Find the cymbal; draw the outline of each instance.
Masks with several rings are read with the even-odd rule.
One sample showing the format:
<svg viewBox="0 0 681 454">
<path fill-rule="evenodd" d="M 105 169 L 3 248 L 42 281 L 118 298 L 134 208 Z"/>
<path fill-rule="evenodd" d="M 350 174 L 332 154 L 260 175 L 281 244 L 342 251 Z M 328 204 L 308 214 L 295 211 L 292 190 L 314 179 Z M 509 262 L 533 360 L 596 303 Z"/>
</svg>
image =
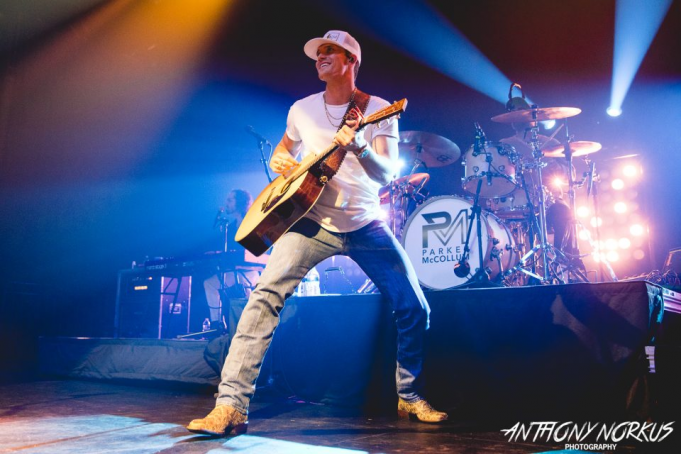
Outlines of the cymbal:
<svg viewBox="0 0 681 454">
<path fill-rule="evenodd" d="M 492 117 L 491 120 L 496 122 L 505 123 L 526 123 L 535 121 L 541 121 L 561 119 L 578 115 L 582 109 L 570 107 L 546 107 L 548 108 L 525 109 L 512 111 Z M 536 118 L 534 115 L 536 112 Z"/>
<path fill-rule="evenodd" d="M 405 191 L 405 193 L 409 193 L 416 188 L 427 183 L 430 177 L 428 173 L 415 173 L 417 174 L 407 175 L 394 180 L 389 185 L 382 187 L 379 191 L 380 204 L 389 203 L 390 191 L 390 187 L 398 188 L 402 187 Z"/>
<path fill-rule="evenodd" d="M 414 163 L 422 163 L 427 167 L 442 167 L 454 163 L 460 158 L 461 154 L 460 148 L 452 141 L 444 137 L 432 133 L 417 131 L 404 131 L 400 133 L 400 137 L 398 145 L 400 157 L 405 161 L 407 166 L 413 166 Z"/>
<path fill-rule="evenodd" d="M 577 157 L 582 156 L 599 151 L 602 147 L 601 143 L 588 141 L 576 141 L 570 143 L 570 148 L 573 157 Z M 560 158 L 565 158 L 564 150 L 564 146 L 562 145 L 546 148 L 543 151 L 545 157 Z"/>
</svg>

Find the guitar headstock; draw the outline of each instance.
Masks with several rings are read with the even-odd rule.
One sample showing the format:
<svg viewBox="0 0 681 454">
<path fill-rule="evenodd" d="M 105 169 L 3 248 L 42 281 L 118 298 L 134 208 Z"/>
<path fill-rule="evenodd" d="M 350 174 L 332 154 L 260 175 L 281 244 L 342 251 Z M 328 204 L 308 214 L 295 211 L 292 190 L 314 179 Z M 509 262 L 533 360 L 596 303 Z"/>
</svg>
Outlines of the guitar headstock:
<svg viewBox="0 0 681 454">
<path fill-rule="evenodd" d="M 362 121 L 362 126 L 377 123 L 381 121 L 400 114 L 406 110 L 407 103 L 407 99 L 403 98 L 402 100 L 395 102 L 391 105 L 381 109 L 365 117 Z"/>
</svg>

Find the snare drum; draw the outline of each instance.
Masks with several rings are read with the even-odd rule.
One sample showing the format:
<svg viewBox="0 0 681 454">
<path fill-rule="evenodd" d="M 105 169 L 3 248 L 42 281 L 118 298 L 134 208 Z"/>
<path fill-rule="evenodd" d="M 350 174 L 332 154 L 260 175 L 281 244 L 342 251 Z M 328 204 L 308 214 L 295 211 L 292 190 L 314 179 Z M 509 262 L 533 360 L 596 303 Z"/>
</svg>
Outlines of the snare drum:
<svg viewBox="0 0 681 454">
<path fill-rule="evenodd" d="M 401 242 L 415 269 L 420 284 L 430 289 L 441 290 L 466 284 L 480 267 L 480 255 L 478 249 L 477 228 L 473 226 L 469 243 L 469 253 L 470 275 L 463 278 L 457 277 L 454 273 L 454 268 L 462 256 L 471 215 L 472 204 L 463 198 L 452 196 L 433 197 L 417 208 L 408 220 L 402 236 Z M 490 269 L 490 279 L 494 279 L 502 272 L 514 266 L 519 260 L 512 234 L 499 218 L 491 213 L 483 212 L 481 219 L 482 232 L 483 266 Z"/>
<path fill-rule="evenodd" d="M 463 187 L 468 193 L 476 194 L 478 182 L 482 180 L 480 197 L 496 197 L 508 195 L 516 189 L 516 165 L 517 158 L 514 148 L 508 144 L 492 142 L 487 142 L 477 153 L 473 145 L 464 156 L 462 163 L 465 167 L 463 182 Z"/>
</svg>

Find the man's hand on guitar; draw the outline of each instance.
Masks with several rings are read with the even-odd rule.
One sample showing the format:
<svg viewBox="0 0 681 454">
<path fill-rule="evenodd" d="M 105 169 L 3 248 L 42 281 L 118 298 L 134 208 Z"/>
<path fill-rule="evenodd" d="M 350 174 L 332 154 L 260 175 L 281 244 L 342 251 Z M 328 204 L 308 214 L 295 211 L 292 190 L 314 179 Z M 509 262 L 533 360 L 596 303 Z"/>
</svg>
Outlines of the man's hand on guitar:
<svg viewBox="0 0 681 454">
<path fill-rule="evenodd" d="M 344 126 L 339 130 L 334 138 L 334 143 L 338 144 L 341 147 L 356 154 L 364 149 L 368 144 L 363 133 L 357 131 L 363 118 L 361 111 L 356 106 L 349 114 L 348 118 Z"/>
<path fill-rule="evenodd" d="M 283 152 L 281 153 L 276 153 L 270 162 L 270 167 L 275 173 L 282 174 L 286 174 L 294 168 L 300 164 L 287 152 Z"/>
</svg>

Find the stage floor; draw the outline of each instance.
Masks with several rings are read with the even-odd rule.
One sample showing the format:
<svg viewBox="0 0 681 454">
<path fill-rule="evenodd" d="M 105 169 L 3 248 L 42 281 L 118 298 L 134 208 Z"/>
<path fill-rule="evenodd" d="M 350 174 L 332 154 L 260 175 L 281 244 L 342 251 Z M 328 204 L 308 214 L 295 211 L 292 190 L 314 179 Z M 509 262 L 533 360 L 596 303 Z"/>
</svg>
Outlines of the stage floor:
<svg viewBox="0 0 681 454">
<path fill-rule="evenodd" d="M 68 454 L 77 453 L 220 453 L 235 452 L 251 454 L 416 453 L 537 453 L 564 449 L 563 445 L 549 445 L 538 442 L 510 442 L 498 427 L 484 427 L 451 409 L 451 420 L 443 425 L 431 425 L 400 420 L 393 414 L 370 416 L 357 411 L 303 401 L 295 398 L 275 398 L 260 392 L 252 404 L 248 434 L 229 438 L 212 438 L 189 433 L 182 427 L 194 418 L 203 416 L 215 405 L 211 393 L 153 387 L 135 387 L 102 382 L 67 380 L 39 380 L 19 383 L 0 384 L 0 452 Z M 617 452 L 637 452 L 637 447 L 618 443 Z"/>
</svg>

